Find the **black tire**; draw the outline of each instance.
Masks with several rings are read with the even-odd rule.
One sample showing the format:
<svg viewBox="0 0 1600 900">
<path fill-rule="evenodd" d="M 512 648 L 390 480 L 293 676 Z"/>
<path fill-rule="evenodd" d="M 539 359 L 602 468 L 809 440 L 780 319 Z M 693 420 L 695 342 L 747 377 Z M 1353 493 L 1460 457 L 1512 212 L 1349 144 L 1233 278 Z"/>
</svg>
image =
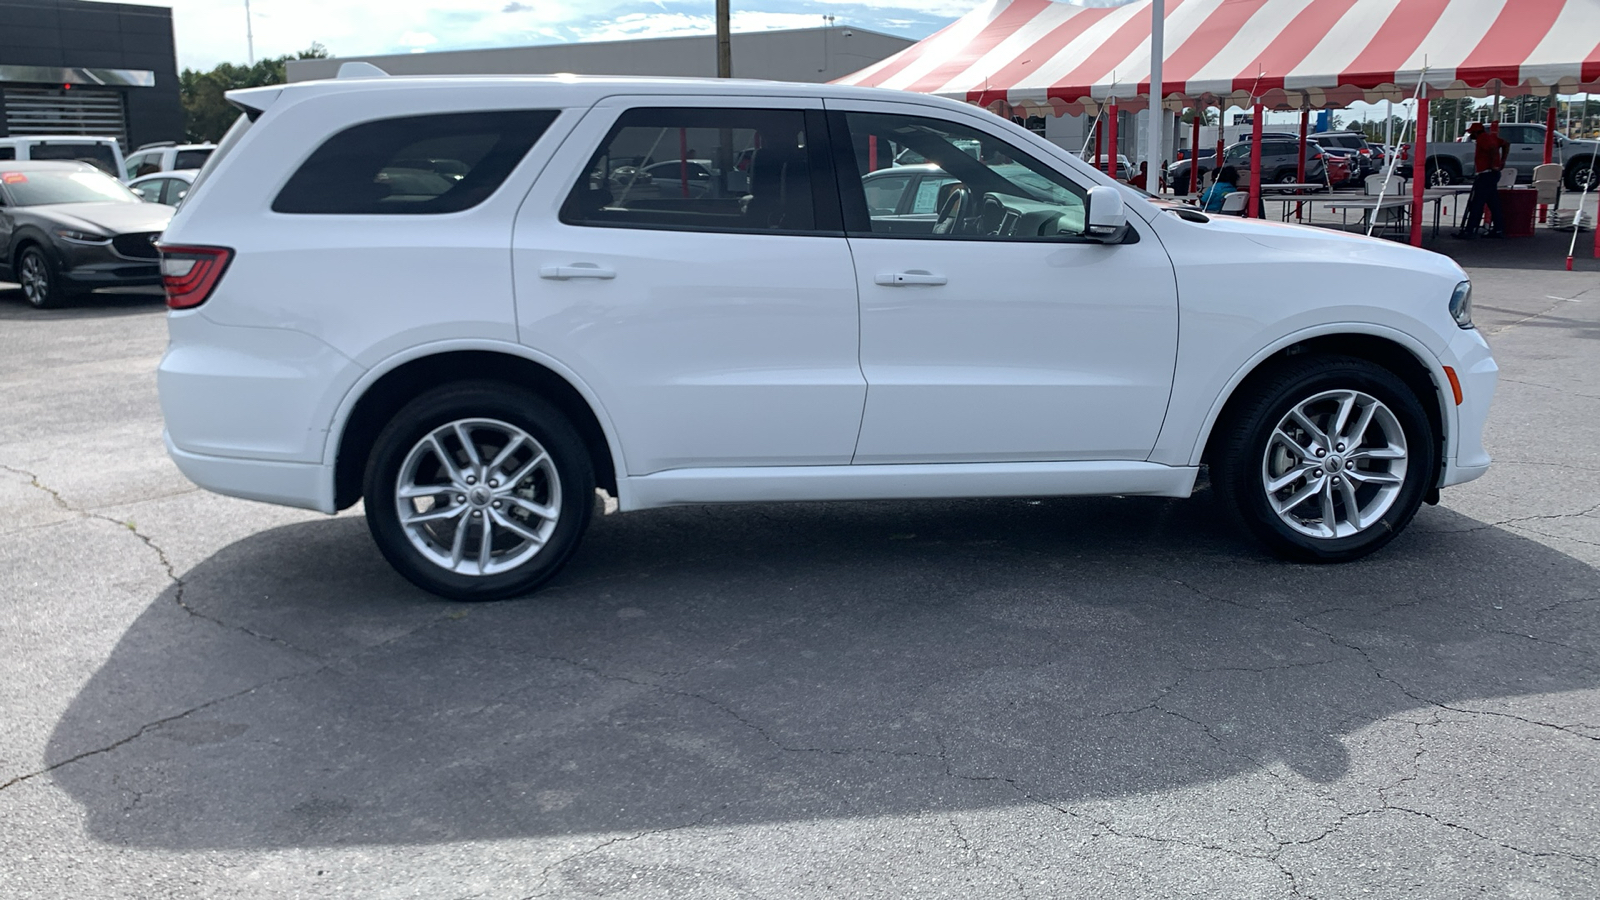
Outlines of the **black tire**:
<svg viewBox="0 0 1600 900">
<path fill-rule="evenodd" d="M 16 269 L 17 277 L 22 286 L 24 297 L 35 309 L 46 309 L 60 306 L 70 298 L 64 285 L 57 266 L 47 253 L 38 245 L 28 245 L 17 257 Z"/>
<path fill-rule="evenodd" d="M 1600 174 L 1595 171 L 1593 157 L 1584 157 L 1574 160 L 1568 164 L 1564 174 L 1567 189 L 1572 192 L 1580 193 L 1586 190 L 1585 180 L 1589 181 L 1586 189 L 1592 192 L 1600 188 Z"/>
<path fill-rule="evenodd" d="M 1240 389 L 1246 392 L 1218 424 L 1209 455 L 1213 488 L 1242 525 L 1278 556 L 1298 561 L 1326 563 L 1355 560 L 1381 548 L 1407 526 L 1438 475 L 1438 448 L 1422 399 L 1396 374 L 1367 360 L 1340 356 L 1297 357 L 1253 378 Z M 1276 431 L 1294 409 L 1331 411 L 1325 419 L 1310 414 L 1313 423 L 1332 424 L 1340 399 L 1315 399 L 1344 392 L 1353 395 L 1351 409 L 1361 406 L 1360 396 L 1378 404 L 1358 447 L 1334 443 L 1325 454 L 1304 453 L 1302 465 L 1316 466 L 1315 472 L 1270 496 L 1291 509 L 1281 516 L 1269 498 L 1269 479 L 1276 474 L 1290 477 L 1274 464 L 1292 458 L 1287 439 L 1274 440 Z M 1405 440 L 1402 460 L 1344 460 L 1344 454 L 1389 453 L 1395 445 L 1390 430 L 1398 430 Z M 1333 512 L 1334 534 L 1318 537 L 1289 525 L 1292 518 L 1303 528 L 1326 528 L 1323 508 Z M 1369 521 L 1351 523 L 1347 491 L 1357 511 L 1370 513 Z M 1320 443 L 1292 425 L 1294 440 L 1314 447 Z M 1380 436 L 1389 442 L 1381 452 L 1368 441 Z M 1377 478 L 1388 479 L 1399 488 L 1370 483 Z M 1306 502 L 1296 501 L 1304 490 L 1311 490 Z M 1403 465 L 1403 475 L 1392 472 Z M 1341 527 L 1353 533 L 1337 534 Z"/>
<path fill-rule="evenodd" d="M 1430 161 L 1427 165 L 1427 186 L 1432 187 L 1452 186 L 1461 182 L 1461 174 L 1447 163 L 1443 163 L 1436 161 Z"/>
<path fill-rule="evenodd" d="M 575 428 L 557 408 L 526 390 L 500 382 L 476 381 L 446 385 L 425 393 L 401 409 L 376 438 L 365 472 L 364 492 L 369 529 L 382 554 L 398 572 L 420 588 L 452 600 L 484 602 L 528 594 L 557 573 L 577 550 L 595 502 L 595 478 L 589 452 Z M 401 478 L 411 485 L 441 486 L 441 490 L 401 501 Z M 401 502 L 415 515 L 441 512 L 435 521 L 402 523 Z M 463 554 L 464 545 L 482 550 L 486 528 L 489 533 L 487 554 L 468 561 Z M 510 468 L 528 470 L 515 484 L 498 485 Z M 479 457 L 476 466 L 458 435 L 465 432 Z M 450 476 L 439 452 L 452 456 L 459 480 Z M 528 511 L 535 506 L 556 512 L 553 521 Z M 493 468 L 494 456 L 512 446 L 502 467 Z M 460 432 L 452 425 L 467 422 Z"/>
<path fill-rule="evenodd" d="M 1298 174 L 1297 170 L 1282 170 L 1274 176 L 1274 182 L 1281 184 L 1289 184 L 1298 183 Z"/>
</svg>

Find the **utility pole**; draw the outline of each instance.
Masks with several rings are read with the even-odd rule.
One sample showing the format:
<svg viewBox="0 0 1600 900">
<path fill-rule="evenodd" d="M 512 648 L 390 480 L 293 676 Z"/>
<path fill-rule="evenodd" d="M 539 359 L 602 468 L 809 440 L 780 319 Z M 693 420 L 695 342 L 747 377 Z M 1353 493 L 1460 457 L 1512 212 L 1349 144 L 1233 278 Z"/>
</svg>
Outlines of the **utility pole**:
<svg viewBox="0 0 1600 900">
<path fill-rule="evenodd" d="M 717 0 L 716 5 L 717 65 L 717 77 L 722 78 L 732 78 L 731 63 L 730 0 Z"/>
<path fill-rule="evenodd" d="M 253 42 L 253 26 L 249 0 L 244 0 L 244 5 L 246 14 L 247 34 L 247 53 L 248 65 L 253 67 L 254 63 Z"/>
</svg>

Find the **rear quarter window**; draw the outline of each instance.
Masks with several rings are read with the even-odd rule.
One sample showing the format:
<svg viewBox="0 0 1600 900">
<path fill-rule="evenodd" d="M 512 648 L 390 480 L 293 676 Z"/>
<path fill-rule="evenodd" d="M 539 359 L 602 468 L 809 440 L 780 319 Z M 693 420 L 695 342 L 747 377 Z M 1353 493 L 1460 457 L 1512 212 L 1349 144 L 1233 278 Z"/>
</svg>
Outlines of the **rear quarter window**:
<svg viewBox="0 0 1600 900">
<path fill-rule="evenodd" d="M 363 123 L 340 131 L 321 144 L 295 172 L 271 204 L 274 212 L 297 214 L 437 214 L 463 211 L 490 197 L 558 116 L 554 110 L 512 110 L 504 111 L 441 114 L 385 119 Z"/>
<path fill-rule="evenodd" d="M 176 151 L 173 169 L 200 169 L 212 153 L 211 147 L 206 149 L 184 150 Z"/>
</svg>

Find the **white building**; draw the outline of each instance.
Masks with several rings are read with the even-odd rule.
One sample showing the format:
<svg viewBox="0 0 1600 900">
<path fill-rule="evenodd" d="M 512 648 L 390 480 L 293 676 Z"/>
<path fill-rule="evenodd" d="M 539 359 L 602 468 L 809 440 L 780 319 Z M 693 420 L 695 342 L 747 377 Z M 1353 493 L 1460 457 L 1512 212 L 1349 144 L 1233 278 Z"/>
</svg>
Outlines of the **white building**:
<svg viewBox="0 0 1600 900">
<path fill-rule="evenodd" d="M 394 75 L 497 74 L 565 74 L 712 77 L 716 75 L 716 37 L 712 35 L 620 41 L 571 43 L 501 48 L 289 61 L 286 74 L 290 82 L 333 77 L 343 62 L 367 61 Z M 857 28 L 836 26 L 805 29 L 736 33 L 731 36 L 732 71 L 735 77 L 802 82 L 827 82 L 873 64 L 913 44 L 912 40 Z"/>
</svg>

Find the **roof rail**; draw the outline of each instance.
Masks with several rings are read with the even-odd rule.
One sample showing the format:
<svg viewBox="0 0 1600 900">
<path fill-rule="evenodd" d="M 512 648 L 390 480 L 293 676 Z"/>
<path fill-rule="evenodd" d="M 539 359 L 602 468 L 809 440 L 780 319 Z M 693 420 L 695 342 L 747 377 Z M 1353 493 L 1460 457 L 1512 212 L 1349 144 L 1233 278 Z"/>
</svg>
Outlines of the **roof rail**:
<svg viewBox="0 0 1600 900">
<path fill-rule="evenodd" d="M 342 79 L 386 77 L 390 74 L 370 62 L 352 61 L 341 64 L 335 78 Z"/>
</svg>

